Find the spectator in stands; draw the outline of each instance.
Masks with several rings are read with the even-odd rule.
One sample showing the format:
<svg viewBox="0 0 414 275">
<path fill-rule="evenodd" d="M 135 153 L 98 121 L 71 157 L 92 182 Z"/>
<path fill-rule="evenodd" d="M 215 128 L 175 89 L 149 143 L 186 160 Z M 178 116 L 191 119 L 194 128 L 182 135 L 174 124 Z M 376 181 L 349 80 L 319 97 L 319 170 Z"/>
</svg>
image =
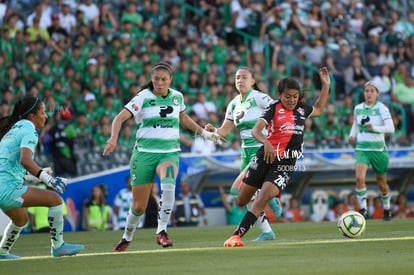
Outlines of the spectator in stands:
<svg viewBox="0 0 414 275">
<path fill-rule="evenodd" d="M 345 211 L 349 211 L 350 210 L 355 211 L 359 211 L 359 209 L 358 200 L 356 195 L 355 192 L 350 192 L 347 196 L 347 198 L 345 204 Z"/>
<path fill-rule="evenodd" d="M 76 137 L 76 130 L 72 121 L 73 115 L 69 110 L 66 109 L 56 113 L 55 118 L 55 123 L 51 128 L 49 133 L 52 139 L 51 147 L 52 149 L 53 164 L 53 168 L 54 172 L 60 175 L 70 176 L 72 177 L 77 175 L 77 163 L 74 150 L 74 140 Z"/>
<path fill-rule="evenodd" d="M 328 212 L 325 218 L 326 221 L 337 221 L 340 216 L 344 213 L 346 212 L 346 207 L 344 203 L 340 201 L 336 201 L 333 206 Z"/>
<path fill-rule="evenodd" d="M 395 67 L 395 63 L 393 55 L 393 48 L 389 46 L 385 43 L 381 43 L 379 46 L 377 56 L 377 64 L 381 66 L 387 65 L 391 72 Z"/>
<path fill-rule="evenodd" d="M 301 48 L 299 54 L 298 52 L 298 57 L 305 62 L 310 64 L 315 67 L 319 67 L 325 62 L 323 62 L 326 55 L 326 51 L 323 44 L 319 41 L 315 35 L 315 34 L 311 33 L 307 38 L 307 43 Z"/>
<path fill-rule="evenodd" d="M 71 9 L 69 4 L 63 2 L 61 11 L 58 14 L 60 22 L 61 27 L 65 29 L 68 35 L 72 36 L 75 35 L 77 21 L 73 13 L 71 13 Z"/>
<path fill-rule="evenodd" d="M 369 210 L 367 217 L 366 215 L 366 218 L 375 219 L 383 219 L 384 217 L 384 209 L 382 206 L 382 200 L 380 196 L 374 198 L 372 198 L 373 202 L 371 207 L 369 207 L 370 212 Z"/>
<path fill-rule="evenodd" d="M 345 89 L 346 95 L 353 95 L 354 92 L 358 89 L 362 88 L 365 82 L 369 81 L 372 78 L 368 71 L 362 64 L 361 59 L 357 57 L 352 60 L 352 65 L 346 69 L 344 76 L 345 76 Z"/>
<path fill-rule="evenodd" d="M 193 141 L 191 145 L 191 153 L 198 154 L 206 155 L 210 155 L 215 152 L 217 151 L 217 149 L 216 145 L 213 141 L 204 139 L 204 138 L 200 136 L 196 136 Z M 208 123 L 204 120 L 197 120 L 198 124 L 202 127 L 203 127 Z"/>
<path fill-rule="evenodd" d="M 94 17 L 92 22 L 93 28 L 96 33 L 100 33 L 100 24 L 104 25 L 107 29 L 109 33 L 114 34 L 118 29 L 118 22 L 115 17 L 111 10 L 111 3 L 109 2 L 102 2 L 104 3 L 100 3 L 99 10 L 99 16 Z"/>
<path fill-rule="evenodd" d="M 246 213 L 248 211 L 247 207 L 239 207 L 237 204 L 236 197 L 229 195 L 226 194 L 223 187 L 219 186 L 220 197 L 226 212 L 226 221 L 228 225 L 237 225 Z"/>
<path fill-rule="evenodd" d="M 327 113 L 326 118 L 326 122 L 325 126 L 321 129 L 321 142 L 331 148 L 336 148 L 342 145 L 342 133 L 340 127 L 336 121 L 335 118 L 334 113 Z"/>
<path fill-rule="evenodd" d="M 180 183 L 180 193 L 176 196 L 174 208 L 171 216 L 172 222 L 172 226 L 176 226 L 180 227 L 189 226 L 208 225 L 208 221 L 205 210 L 203 202 L 198 194 L 194 194 L 191 189 L 190 184 L 185 178 Z"/>
<path fill-rule="evenodd" d="M 394 90 L 396 85 L 395 81 L 392 77 L 391 73 L 391 69 L 389 65 L 385 64 L 381 66 L 380 74 L 373 77 L 372 81 L 375 83 L 379 90 L 380 94 L 380 99 L 384 101 L 390 101 L 391 99 L 391 94 L 393 90 Z"/>
<path fill-rule="evenodd" d="M 84 230 L 89 231 L 100 231 L 111 230 L 113 229 L 112 218 L 112 211 L 111 207 L 107 204 L 106 199 L 106 186 L 103 184 L 93 186 L 91 191 L 90 198 L 85 202 L 83 210 L 83 216 Z"/>
<path fill-rule="evenodd" d="M 78 10 L 82 11 L 87 19 L 90 26 L 92 26 L 94 19 L 100 16 L 100 12 L 98 6 L 92 1 L 94 0 L 81 0 L 79 6 L 78 5 Z"/>
<path fill-rule="evenodd" d="M 93 135 L 93 139 L 94 147 L 99 150 L 103 150 L 104 146 L 105 148 L 106 141 L 110 138 L 111 134 L 111 126 L 109 121 L 110 121 L 109 117 L 105 116 L 104 115 L 101 119 L 102 121 L 102 118 L 107 118 L 108 122 L 101 121 L 99 125 L 96 130 L 95 134 Z"/>
<path fill-rule="evenodd" d="M 379 96 L 379 88 L 372 82 L 367 82 L 364 86 L 364 102 L 355 106 L 354 111 L 354 122 L 348 140 L 349 144 L 355 144 L 355 154 L 356 164 L 355 168 L 356 186 L 356 193 L 359 201 L 360 213 L 367 217 L 368 211 L 367 202 L 366 174 L 371 164 L 376 175 L 376 181 L 381 193 L 381 198 L 384 210 L 384 215 L 383 219 L 386 221 L 391 221 L 390 198 L 391 197 L 387 180 L 388 162 L 389 158 L 387 150 L 385 146 L 384 133 L 393 133 L 395 128 L 393 122 L 390 112 L 386 106 L 378 100 Z"/>
<path fill-rule="evenodd" d="M 34 7 L 34 11 L 27 17 L 26 24 L 27 27 L 31 27 L 37 23 L 39 27 L 43 29 L 46 29 L 52 24 L 51 19 L 51 14 L 47 14 L 49 13 L 43 11 L 42 4 L 40 3 L 36 3 Z M 37 18 L 37 22 L 34 21 L 36 21 L 35 19 Z"/>
<path fill-rule="evenodd" d="M 320 140 L 318 133 L 320 133 L 320 130 L 316 123 L 314 123 L 312 119 L 306 118 L 305 122 L 304 137 L 304 147 L 308 149 L 315 149 L 318 147 Z"/>
<path fill-rule="evenodd" d="M 76 134 L 75 142 L 78 146 L 83 147 L 90 147 L 92 144 L 92 127 L 89 122 L 85 113 L 79 111 L 76 115 L 76 120 L 75 124 Z"/>
<path fill-rule="evenodd" d="M 407 136 L 414 132 L 414 128 L 413 124 L 414 120 L 414 84 L 413 77 L 407 74 L 404 79 L 404 83 L 397 83 L 391 94 L 393 101 L 399 104 L 404 108 L 405 112 L 405 118 L 407 130 Z"/>
<path fill-rule="evenodd" d="M 288 221 L 293 222 L 297 222 L 306 221 L 307 219 L 302 208 L 300 206 L 298 198 L 292 196 L 289 201 L 289 206 L 284 212 L 284 218 Z"/>
<path fill-rule="evenodd" d="M 397 197 L 396 204 L 392 207 L 393 215 L 394 218 L 404 219 L 407 218 L 413 218 L 414 216 L 414 211 L 412 207 L 407 203 L 407 199 L 405 194 L 400 193 Z"/>
<path fill-rule="evenodd" d="M 352 58 L 349 49 L 349 44 L 347 40 L 341 39 L 339 42 L 339 50 L 334 52 L 328 56 L 326 62 L 329 69 L 333 73 L 335 80 L 337 94 L 335 95 L 342 97 L 345 95 L 345 70 L 351 66 Z"/>
<path fill-rule="evenodd" d="M 191 109 L 195 112 L 199 119 L 205 120 L 209 119 L 208 118 L 209 113 L 213 113 L 217 111 L 217 110 L 216 106 L 214 102 L 208 101 L 206 99 L 206 94 L 202 91 L 198 91 L 196 95 L 195 101 Z"/>
<path fill-rule="evenodd" d="M 39 17 L 35 17 L 33 20 L 33 25 L 27 28 L 26 31 L 29 36 L 29 41 L 34 42 L 38 40 L 40 40 L 44 42 L 48 42 L 50 41 L 50 37 L 46 28 L 42 27 L 40 24 L 40 19 Z"/>
</svg>

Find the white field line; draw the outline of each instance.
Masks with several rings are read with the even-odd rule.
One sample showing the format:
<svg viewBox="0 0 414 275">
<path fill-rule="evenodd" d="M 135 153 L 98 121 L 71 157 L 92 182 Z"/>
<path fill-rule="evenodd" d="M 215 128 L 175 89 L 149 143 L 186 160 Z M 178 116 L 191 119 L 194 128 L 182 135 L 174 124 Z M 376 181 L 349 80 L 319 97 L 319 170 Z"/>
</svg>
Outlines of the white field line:
<svg viewBox="0 0 414 275">
<path fill-rule="evenodd" d="M 414 240 L 414 236 L 408 236 L 406 237 L 401 237 L 379 238 L 367 238 L 369 239 L 359 238 L 352 239 L 346 238 L 341 239 L 321 240 L 306 240 L 302 241 L 282 242 L 269 242 L 265 244 L 272 244 L 278 246 L 304 245 L 323 244 L 345 243 L 348 242 L 364 242 L 387 241 L 405 241 Z M 235 248 L 213 247 L 202 247 L 198 248 L 196 247 L 194 248 L 173 248 L 161 249 L 134 251 L 128 251 L 116 253 L 112 252 L 85 253 L 78 254 L 76 257 L 83 257 L 96 256 L 111 255 L 115 256 L 119 255 L 132 254 L 149 254 L 162 253 L 185 252 L 192 251 L 196 252 L 207 251 L 215 251 L 218 249 L 233 249 Z M 25 256 L 18 260 L 32 260 L 54 258 L 51 256 Z M 247 249 L 263 249 L 263 246 L 250 246 L 247 244 Z M 69 257 L 62 257 L 65 258 L 71 258 Z M 243 249 L 242 247 L 237 249 Z"/>
</svg>

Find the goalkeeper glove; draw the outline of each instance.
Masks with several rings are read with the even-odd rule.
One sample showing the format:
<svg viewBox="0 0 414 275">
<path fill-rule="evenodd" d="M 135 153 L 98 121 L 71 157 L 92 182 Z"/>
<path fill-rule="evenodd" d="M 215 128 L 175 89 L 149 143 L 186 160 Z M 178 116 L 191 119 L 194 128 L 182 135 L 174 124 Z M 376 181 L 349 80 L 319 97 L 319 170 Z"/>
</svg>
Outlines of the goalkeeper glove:
<svg viewBox="0 0 414 275">
<path fill-rule="evenodd" d="M 29 173 L 24 176 L 24 180 L 34 182 L 41 182 L 41 180 L 35 176 Z M 51 167 L 44 167 L 46 168 L 42 168 L 42 171 L 46 172 L 47 174 L 52 175 L 53 173 L 53 171 Z"/>
<path fill-rule="evenodd" d="M 54 177 L 42 170 L 40 174 L 39 179 L 43 182 L 48 186 L 52 188 L 56 191 L 60 193 L 62 193 L 65 191 L 67 183 L 67 179 L 66 178 L 58 177 Z"/>
</svg>

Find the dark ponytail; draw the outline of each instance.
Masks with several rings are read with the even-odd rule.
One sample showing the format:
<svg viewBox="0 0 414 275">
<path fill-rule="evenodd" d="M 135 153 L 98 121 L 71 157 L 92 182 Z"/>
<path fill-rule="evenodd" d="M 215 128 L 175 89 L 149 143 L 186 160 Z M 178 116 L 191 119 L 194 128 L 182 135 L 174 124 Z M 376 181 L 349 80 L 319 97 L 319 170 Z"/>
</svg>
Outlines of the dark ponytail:
<svg viewBox="0 0 414 275">
<path fill-rule="evenodd" d="M 30 113 L 36 113 L 40 106 L 41 106 L 42 102 L 38 97 L 28 96 L 23 99 L 17 101 L 14 107 L 12 114 L 9 116 L 4 117 L 0 119 L 0 141 L 3 137 L 18 120 L 27 118 Z"/>
</svg>

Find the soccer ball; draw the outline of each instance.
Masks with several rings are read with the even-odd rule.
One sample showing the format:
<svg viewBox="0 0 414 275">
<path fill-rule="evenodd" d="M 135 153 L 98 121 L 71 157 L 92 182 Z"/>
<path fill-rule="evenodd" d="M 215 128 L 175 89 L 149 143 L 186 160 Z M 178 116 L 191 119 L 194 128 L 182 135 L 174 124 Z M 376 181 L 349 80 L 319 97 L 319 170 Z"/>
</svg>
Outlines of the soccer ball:
<svg viewBox="0 0 414 275">
<path fill-rule="evenodd" d="M 348 211 L 344 213 L 343 213 L 338 220 L 337 226 L 341 234 L 346 237 L 351 238 L 355 238 L 361 236 L 361 234 L 365 231 L 366 225 L 366 221 L 363 215 L 358 212 L 354 211 Z"/>
</svg>

